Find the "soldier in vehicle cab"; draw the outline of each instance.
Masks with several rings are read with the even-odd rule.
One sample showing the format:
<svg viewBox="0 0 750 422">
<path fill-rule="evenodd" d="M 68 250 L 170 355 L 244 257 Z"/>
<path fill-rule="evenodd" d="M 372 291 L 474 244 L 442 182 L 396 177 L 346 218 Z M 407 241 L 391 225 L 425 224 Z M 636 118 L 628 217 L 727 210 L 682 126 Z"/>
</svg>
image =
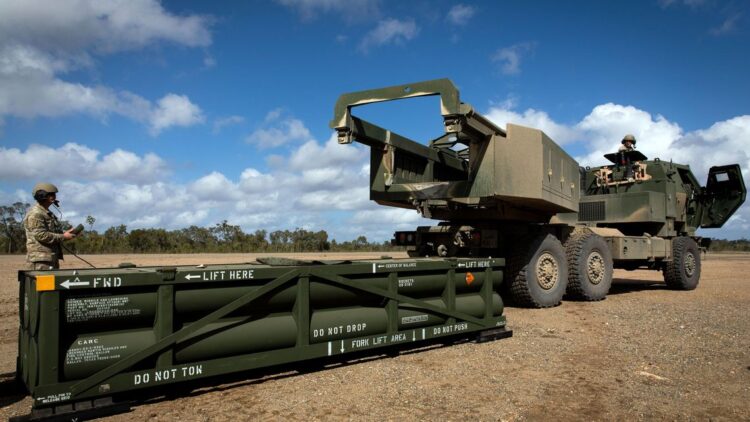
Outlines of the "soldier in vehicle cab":
<svg viewBox="0 0 750 422">
<path fill-rule="evenodd" d="M 625 167 L 625 172 L 623 178 L 630 182 L 634 182 L 634 169 L 629 157 L 627 156 L 626 152 L 635 150 L 636 138 L 631 134 L 626 134 L 621 141 L 621 145 L 618 149 L 618 166 L 622 166 Z"/>
</svg>

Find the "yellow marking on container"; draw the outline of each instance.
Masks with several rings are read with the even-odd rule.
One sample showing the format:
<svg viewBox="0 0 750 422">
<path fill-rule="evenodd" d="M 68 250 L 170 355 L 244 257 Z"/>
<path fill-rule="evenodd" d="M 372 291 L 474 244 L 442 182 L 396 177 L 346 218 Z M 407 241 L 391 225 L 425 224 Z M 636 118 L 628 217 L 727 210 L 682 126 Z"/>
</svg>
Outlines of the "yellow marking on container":
<svg viewBox="0 0 750 422">
<path fill-rule="evenodd" d="M 55 290 L 55 275 L 41 275 L 36 277 L 36 291 L 46 291 Z"/>
</svg>

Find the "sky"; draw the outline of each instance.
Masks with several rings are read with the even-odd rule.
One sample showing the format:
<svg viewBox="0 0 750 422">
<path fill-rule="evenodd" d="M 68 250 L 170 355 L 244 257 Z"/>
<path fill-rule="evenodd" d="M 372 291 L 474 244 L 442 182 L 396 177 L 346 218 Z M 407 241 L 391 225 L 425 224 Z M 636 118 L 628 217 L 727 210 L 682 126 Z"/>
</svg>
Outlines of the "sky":
<svg viewBox="0 0 750 422">
<path fill-rule="evenodd" d="M 615 150 L 625 133 L 634 133 L 645 156 L 689 164 L 703 184 L 710 166 L 739 163 L 750 186 L 750 2 L 743 0 L 644 0 L 627 2 L 512 0 L 494 1 L 276 0 L 243 2 L 36 0 L 0 0 L 0 203 L 33 202 L 30 191 L 38 180 L 57 184 L 63 217 L 75 225 L 94 215 L 98 231 L 123 223 L 129 228 L 210 226 L 225 220 L 247 231 L 289 229 L 326 230 L 333 239 L 350 240 L 364 233 L 369 240 L 387 241 L 393 232 L 433 224 L 413 211 L 379 206 L 369 200 L 369 151 L 359 144 L 339 145 L 329 125 L 336 100 L 341 93 L 448 77 L 460 88 L 461 99 L 502 127 L 509 122 L 542 129 L 583 165 L 603 165 L 602 154 Z M 443 133 L 438 99 L 432 97 L 362 107 L 356 114 L 423 143 Z M 750 205 L 746 203 L 722 229 L 700 230 L 699 235 L 727 239 L 750 238 Z"/>
</svg>

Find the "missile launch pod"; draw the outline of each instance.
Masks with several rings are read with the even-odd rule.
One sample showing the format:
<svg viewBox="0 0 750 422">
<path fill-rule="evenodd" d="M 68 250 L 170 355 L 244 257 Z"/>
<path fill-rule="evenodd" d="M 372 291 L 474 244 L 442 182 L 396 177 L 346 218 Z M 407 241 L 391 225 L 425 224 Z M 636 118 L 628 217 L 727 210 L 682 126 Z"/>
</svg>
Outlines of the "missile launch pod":
<svg viewBox="0 0 750 422">
<path fill-rule="evenodd" d="M 349 353 L 400 345 L 404 346 L 445 337 L 449 339 L 473 337 L 483 340 L 509 336 L 499 291 L 503 278 L 504 259 L 431 258 L 352 261 L 295 261 L 275 258 L 251 264 L 204 266 L 148 267 L 20 272 L 20 321 L 17 378 L 33 397 L 33 415 L 45 416 L 90 409 L 119 394 L 148 389 L 163 393 L 169 385 L 213 377 L 244 372 L 249 370 L 327 357 L 347 357 Z"/>
</svg>

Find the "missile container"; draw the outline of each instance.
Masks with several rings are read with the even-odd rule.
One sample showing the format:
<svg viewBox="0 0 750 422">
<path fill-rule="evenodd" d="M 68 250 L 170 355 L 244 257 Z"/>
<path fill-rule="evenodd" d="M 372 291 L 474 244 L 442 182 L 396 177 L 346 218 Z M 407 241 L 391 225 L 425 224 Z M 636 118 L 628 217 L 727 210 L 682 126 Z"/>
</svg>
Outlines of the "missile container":
<svg viewBox="0 0 750 422">
<path fill-rule="evenodd" d="M 503 279 L 503 259 L 421 259 L 321 262 L 274 262 L 235 265 L 123 268 L 19 272 L 20 310 L 17 378 L 33 397 L 34 413 L 44 416 L 92 407 L 99 399 L 149 389 L 161 392 L 170 385 L 283 364 L 305 362 L 320 358 L 346 358 L 353 353 L 394 346 L 407 346 L 441 338 L 476 337 L 482 340 L 508 336 L 499 290 Z"/>
</svg>

